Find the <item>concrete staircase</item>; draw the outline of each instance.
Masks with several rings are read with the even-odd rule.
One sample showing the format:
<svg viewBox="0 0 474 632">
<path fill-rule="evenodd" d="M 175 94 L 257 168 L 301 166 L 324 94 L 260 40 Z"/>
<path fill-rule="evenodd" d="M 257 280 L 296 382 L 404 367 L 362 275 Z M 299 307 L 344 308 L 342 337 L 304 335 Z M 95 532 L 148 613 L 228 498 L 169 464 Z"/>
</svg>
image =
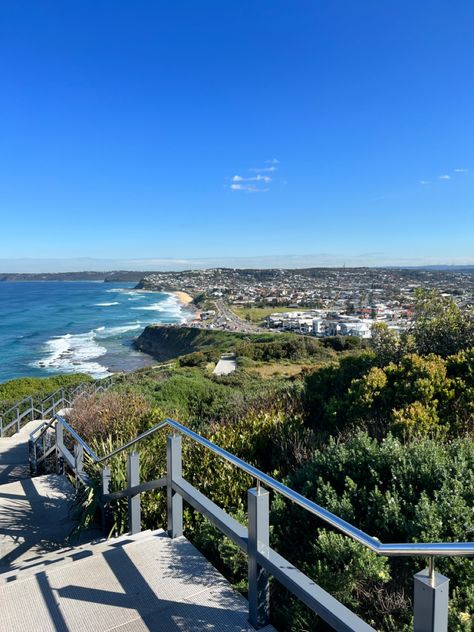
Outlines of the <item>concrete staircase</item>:
<svg viewBox="0 0 474 632">
<path fill-rule="evenodd" d="M 183 537 L 171 539 L 162 530 L 142 532 L 136 535 L 105 540 L 92 531 L 81 536 L 92 541 L 70 546 L 64 546 L 74 524 L 69 512 L 74 490 L 67 477 L 51 474 L 29 478 L 28 459 L 28 434 L 41 423 L 37 421 L 28 424 L 13 437 L 0 440 L 0 632 L 65 632 L 146 631 L 175 632 L 187 630 L 213 632 L 241 632 L 253 630 L 248 621 L 248 604 L 190 543 Z M 274 630 L 269 625 L 264 630 Z"/>
</svg>

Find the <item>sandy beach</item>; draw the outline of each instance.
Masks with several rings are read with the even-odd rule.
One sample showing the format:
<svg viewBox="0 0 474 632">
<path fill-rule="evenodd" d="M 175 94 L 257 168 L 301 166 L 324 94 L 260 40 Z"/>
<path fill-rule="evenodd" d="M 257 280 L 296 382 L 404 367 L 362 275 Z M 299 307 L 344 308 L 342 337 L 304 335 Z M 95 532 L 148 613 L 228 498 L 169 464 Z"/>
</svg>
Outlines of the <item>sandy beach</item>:
<svg viewBox="0 0 474 632">
<path fill-rule="evenodd" d="M 172 293 L 178 298 L 179 302 L 183 305 L 188 305 L 193 301 L 193 297 L 188 294 L 188 293 L 181 291 L 176 291 Z"/>
</svg>

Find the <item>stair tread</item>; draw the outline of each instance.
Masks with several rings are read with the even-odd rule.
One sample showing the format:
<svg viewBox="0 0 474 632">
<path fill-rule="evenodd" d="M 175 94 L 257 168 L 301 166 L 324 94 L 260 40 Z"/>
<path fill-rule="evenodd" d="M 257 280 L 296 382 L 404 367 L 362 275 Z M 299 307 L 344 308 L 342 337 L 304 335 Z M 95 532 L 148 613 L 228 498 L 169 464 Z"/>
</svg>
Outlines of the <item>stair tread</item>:
<svg viewBox="0 0 474 632">
<path fill-rule="evenodd" d="M 69 515 L 69 511 L 74 495 L 74 489 L 66 477 L 54 474 L 49 474 L 37 477 L 0 485 L 0 566 L 13 568 L 19 566 L 25 558 L 37 554 L 63 546 L 65 541 L 75 524 Z"/>
<path fill-rule="evenodd" d="M 89 542 L 76 546 L 63 547 L 53 551 L 31 556 L 23 560 L 21 565 L 13 569 L 2 570 L 0 566 L 0 585 L 14 581 L 22 581 L 31 576 L 42 572 L 46 569 L 56 568 L 62 565 L 73 563 L 83 558 L 98 554 L 118 546 L 125 546 L 146 540 L 158 534 L 164 533 L 163 530 L 152 531 L 147 530 L 133 535 L 125 534 L 119 537 L 107 539 L 103 538 L 97 538 Z"/>
<path fill-rule="evenodd" d="M 201 554 L 183 537 L 172 540 L 162 532 L 129 546 L 121 546 L 57 567 L 53 565 L 37 575 L 28 577 L 24 582 L 12 582 L 0 586 L 0 600 L 2 604 L 2 623 L 9 632 L 17 632 L 30 629 L 40 632 L 59 630 L 73 632 L 103 632 L 116 630 L 120 632 L 150 630 L 175 632 L 189 630 L 244 632 L 252 630 L 247 621 L 248 604 Z M 269 632 L 274 629 L 269 626 L 265 630 Z"/>
</svg>

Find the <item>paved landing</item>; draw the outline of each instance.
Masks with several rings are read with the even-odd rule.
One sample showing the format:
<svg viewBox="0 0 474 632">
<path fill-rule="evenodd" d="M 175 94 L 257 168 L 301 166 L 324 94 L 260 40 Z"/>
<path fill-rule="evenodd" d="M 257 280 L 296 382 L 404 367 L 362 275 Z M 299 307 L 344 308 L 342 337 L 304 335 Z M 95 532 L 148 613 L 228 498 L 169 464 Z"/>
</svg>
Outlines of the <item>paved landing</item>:
<svg viewBox="0 0 474 632">
<path fill-rule="evenodd" d="M 237 367 L 237 363 L 235 357 L 231 355 L 223 355 L 218 362 L 215 367 L 213 371 L 214 375 L 226 375 L 230 374 L 235 371 Z"/>
<path fill-rule="evenodd" d="M 113 548 L 113 540 L 105 551 L 65 564 L 52 564 L 36 574 L 0 586 L 0 602 L 2 606 L 0 629 L 10 632 L 24 632 L 30 630 L 37 632 L 104 632 L 108 631 L 127 632 L 251 632 L 252 628 L 248 622 L 248 604 L 194 547 L 183 537 L 172 540 L 162 532 L 154 532 L 129 542 L 122 540 Z M 264 632 L 275 632 L 271 626 L 267 626 Z"/>
</svg>

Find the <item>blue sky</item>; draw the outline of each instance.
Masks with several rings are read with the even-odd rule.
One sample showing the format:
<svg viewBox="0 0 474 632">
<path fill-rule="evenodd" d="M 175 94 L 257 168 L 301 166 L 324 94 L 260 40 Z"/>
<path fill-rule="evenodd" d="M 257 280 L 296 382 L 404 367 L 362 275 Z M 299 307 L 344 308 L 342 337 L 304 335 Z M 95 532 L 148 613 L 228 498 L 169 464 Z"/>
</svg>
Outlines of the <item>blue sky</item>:
<svg viewBox="0 0 474 632">
<path fill-rule="evenodd" d="M 28 256 L 39 270 L 42 259 L 89 257 L 98 268 L 101 260 L 128 262 L 135 260 L 154 268 L 167 259 L 225 261 L 229 258 L 277 257 L 283 266 L 288 254 L 316 264 L 474 263 L 474 3 L 470 0 L 360 0 L 185 1 L 19 0 L 0 6 L 0 53 L 2 61 L 2 97 L 0 103 L 0 210 L 2 231 L 0 268 L 5 269 Z"/>
</svg>

